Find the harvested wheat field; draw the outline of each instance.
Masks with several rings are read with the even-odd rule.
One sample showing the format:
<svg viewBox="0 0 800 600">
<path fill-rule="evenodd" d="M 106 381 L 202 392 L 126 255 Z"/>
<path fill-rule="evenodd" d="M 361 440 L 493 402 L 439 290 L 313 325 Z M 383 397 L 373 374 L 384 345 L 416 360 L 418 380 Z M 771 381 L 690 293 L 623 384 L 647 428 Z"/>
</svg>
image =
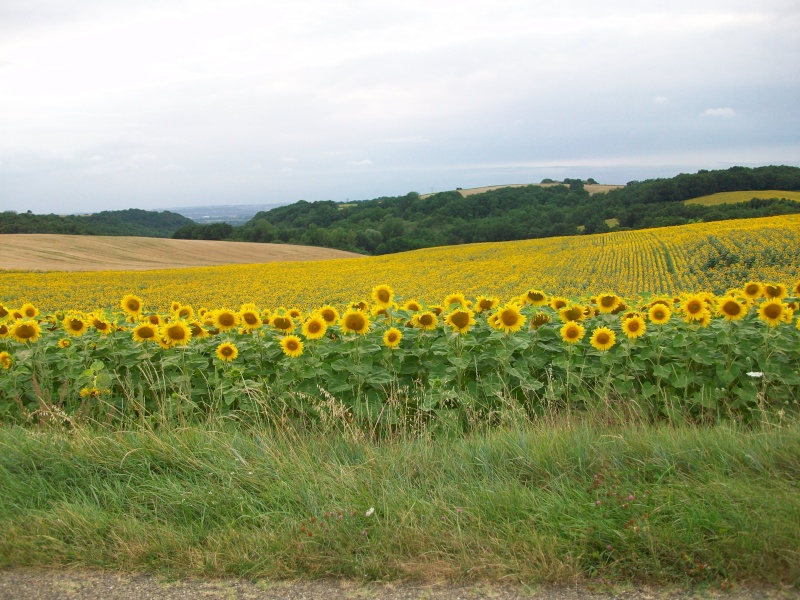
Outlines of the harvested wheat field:
<svg viewBox="0 0 800 600">
<path fill-rule="evenodd" d="M 525 187 L 529 185 L 535 185 L 543 187 L 548 187 L 563 184 L 559 183 L 549 183 L 547 184 L 513 184 L 489 186 L 457 190 L 464 197 L 504 188 L 512 188 Z M 625 187 L 624 185 L 592 184 L 585 184 L 584 189 L 593 195 L 597 193 L 604 193 L 614 189 Z M 426 198 L 434 194 L 423 194 L 420 198 Z"/>
<path fill-rule="evenodd" d="M 361 256 L 354 253 L 331 249 L 307 246 L 259 243 L 133 237 L 81 236 L 46 234 L 0 234 L 0 254 L 3 258 L 0 268 L 9 270 L 48 271 L 150 270 L 157 269 L 255 263 L 326 260 Z"/>
</svg>

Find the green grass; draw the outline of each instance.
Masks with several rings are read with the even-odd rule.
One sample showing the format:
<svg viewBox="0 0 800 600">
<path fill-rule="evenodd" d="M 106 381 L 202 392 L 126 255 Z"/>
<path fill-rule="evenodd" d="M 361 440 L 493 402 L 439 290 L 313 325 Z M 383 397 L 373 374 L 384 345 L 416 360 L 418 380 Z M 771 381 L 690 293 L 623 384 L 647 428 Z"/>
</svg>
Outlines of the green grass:
<svg viewBox="0 0 800 600">
<path fill-rule="evenodd" d="M 225 423 L 159 431 L 147 430 L 118 431 L 82 426 L 72 430 L 0 428 L 0 565 L 64 565 L 188 575 L 282 578 L 338 576 L 360 579 L 484 579 L 566 584 L 581 581 L 717 584 L 731 582 L 800 584 L 800 424 L 793 422 L 747 429 L 731 424 L 708 427 L 658 426 L 561 417 L 510 430 L 493 429 L 463 437 L 408 437 L 377 441 L 348 428 L 326 433 L 244 429 Z"/>
<path fill-rule="evenodd" d="M 684 204 L 690 205 L 694 204 L 706 206 L 713 206 L 723 204 L 728 204 L 748 202 L 754 198 L 763 199 L 782 198 L 800 202 L 800 192 L 796 191 L 762 190 L 755 190 L 751 191 L 741 191 L 723 192 L 695 198 L 684 201 Z"/>
</svg>

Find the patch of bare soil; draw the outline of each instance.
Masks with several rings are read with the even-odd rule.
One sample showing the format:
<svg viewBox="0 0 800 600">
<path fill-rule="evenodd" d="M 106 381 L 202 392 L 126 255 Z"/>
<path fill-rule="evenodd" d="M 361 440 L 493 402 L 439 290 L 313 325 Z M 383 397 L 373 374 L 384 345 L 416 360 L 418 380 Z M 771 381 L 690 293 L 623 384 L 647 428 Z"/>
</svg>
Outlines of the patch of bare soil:
<svg viewBox="0 0 800 600">
<path fill-rule="evenodd" d="M 134 600 L 147 599 L 170 600 L 220 599 L 255 600 L 318 600 L 341 599 L 380 600 L 467 600 L 490 599 L 521 600 L 525 599 L 564 600 L 621 598 L 628 600 L 682 600 L 688 598 L 724 598 L 730 600 L 787 600 L 797 598 L 797 590 L 790 588 L 759 588 L 735 589 L 725 592 L 713 589 L 647 588 L 590 589 L 585 586 L 563 587 L 528 587 L 505 585 L 495 583 L 469 584 L 358 583 L 345 580 L 331 580 L 275 582 L 209 579 L 192 579 L 170 580 L 149 575 L 80 570 L 14 569 L 0 570 L 0 600 Z"/>
<path fill-rule="evenodd" d="M 294 261 L 313 261 L 361 256 L 354 253 L 317 247 L 277 244 L 133 237 L 83 236 L 45 234 L 0 234 L 0 269 L 52 271 L 145 270 L 188 267 Z"/>
</svg>

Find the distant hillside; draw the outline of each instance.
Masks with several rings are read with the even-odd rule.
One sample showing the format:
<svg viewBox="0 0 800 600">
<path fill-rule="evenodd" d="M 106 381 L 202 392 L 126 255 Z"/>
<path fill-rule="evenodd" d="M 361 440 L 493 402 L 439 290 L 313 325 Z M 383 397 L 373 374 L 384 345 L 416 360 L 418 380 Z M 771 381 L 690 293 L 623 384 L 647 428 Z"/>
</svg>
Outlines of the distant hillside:
<svg viewBox="0 0 800 600">
<path fill-rule="evenodd" d="M 88 215 L 38 215 L 30 213 L 17 213 L 10 211 L 0 213 L 0 234 L 17 233 L 36 233 L 86 235 L 157 237 L 170 237 L 180 227 L 193 224 L 192 220 L 176 213 L 167 211 L 157 212 L 134 209 L 115 211 L 105 211 Z"/>
<path fill-rule="evenodd" d="M 747 202 L 755 198 L 764 200 L 776 198 L 777 199 L 785 199 L 800 202 L 800 191 L 764 190 L 746 190 L 744 191 L 720 192 L 690 199 L 683 202 L 686 204 L 697 204 L 707 206 L 713 206 L 721 204 L 727 204 Z"/>
<path fill-rule="evenodd" d="M 584 181 L 572 179 L 560 184 L 546 180 L 547 185 L 506 186 L 481 193 L 463 194 L 461 190 L 438 193 L 424 197 L 416 193 L 359 202 L 338 203 L 330 201 L 300 202 L 259 213 L 244 226 L 231 230 L 230 237 L 245 241 L 289 243 L 322 246 L 370 254 L 384 254 L 427 247 L 479 242 L 505 241 L 596 233 L 623 229 L 638 229 L 711 221 L 800 213 L 800 204 L 787 200 L 752 200 L 744 203 L 709 206 L 683 204 L 685 200 L 719 192 L 747 190 L 775 190 L 800 191 L 800 167 L 769 166 L 756 168 L 735 167 L 725 170 L 682 174 L 672 178 L 630 182 L 625 186 L 602 193 L 590 194 Z M 195 228 L 191 237 L 201 238 L 202 231 Z"/>
</svg>

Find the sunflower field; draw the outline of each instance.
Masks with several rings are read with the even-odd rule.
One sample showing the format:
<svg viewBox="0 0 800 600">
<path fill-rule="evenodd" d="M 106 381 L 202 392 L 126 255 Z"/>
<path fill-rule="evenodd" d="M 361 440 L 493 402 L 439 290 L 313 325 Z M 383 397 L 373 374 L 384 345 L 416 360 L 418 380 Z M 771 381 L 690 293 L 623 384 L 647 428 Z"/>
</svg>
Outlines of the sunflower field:
<svg viewBox="0 0 800 600">
<path fill-rule="evenodd" d="M 260 306 L 298 306 L 305 311 L 329 303 L 341 305 L 368 297 L 373 286 L 388 281 L 405 296 L 436 305 L 444 294 L 458 290 L 473 297 L 487 294 L 508 299 L 534 287 L 572 298 L 588 297 L 601 290 L 613 290 L 626 297 L 705 290 L 719 294 L 752 280 L 792 282 L 800 278 L 800 214 L 768 218 L 727 221 L 594 235 L 443 247 L 382 256 L 311 262 L 278 263 L 128 272 L 0 272 L 0 302 L 16 308 L 29 301 L 45 312 L 69 309 L 85 311 L 112 309 L 126 293 L 140 296 L 151 310 L 167 312 L 173 300 L 194 306 L 239 306 L 250 301 Z"/>
<path fill-rule="evenodd" d="M 549 410 L 582 409 L 600 402 L 656 420 L 675 417 L 703 420 L 735 415 L 751 418 L 766 409 L 795 411 L 800 397 L 800 321 L 797 317 L 800 283 L 764 283 L 753 280 L 718 295 L 708 292 L 626 299 L 609 290 L 582 298 L 555 296 L 534 287 L 510 298 L 451 293 L 434 303 L 398 296 L 390 285 L 374 286 L 368 298 L 343 305 L 325 304 L 309 310 L 282 306 L 270 308 L 247 302 L 235 310 L 223 307 L 196 307 L 173 300 L 167 311 L 151 311 L 138 295 L 128 294 L 117 300 L 115 310 L 41 312 L 34 303 L 0 308 L 0 421 L 21 423 L 41 419 L 89 419 L 113 422 L 160 420 L 182 423 L 222 416 L 252 419 L 280 417 L 302 423 L 350 423 L 389 430 L 411 424 L 460 430 L 519 416 L 531 420 Z"/>
</svg>

